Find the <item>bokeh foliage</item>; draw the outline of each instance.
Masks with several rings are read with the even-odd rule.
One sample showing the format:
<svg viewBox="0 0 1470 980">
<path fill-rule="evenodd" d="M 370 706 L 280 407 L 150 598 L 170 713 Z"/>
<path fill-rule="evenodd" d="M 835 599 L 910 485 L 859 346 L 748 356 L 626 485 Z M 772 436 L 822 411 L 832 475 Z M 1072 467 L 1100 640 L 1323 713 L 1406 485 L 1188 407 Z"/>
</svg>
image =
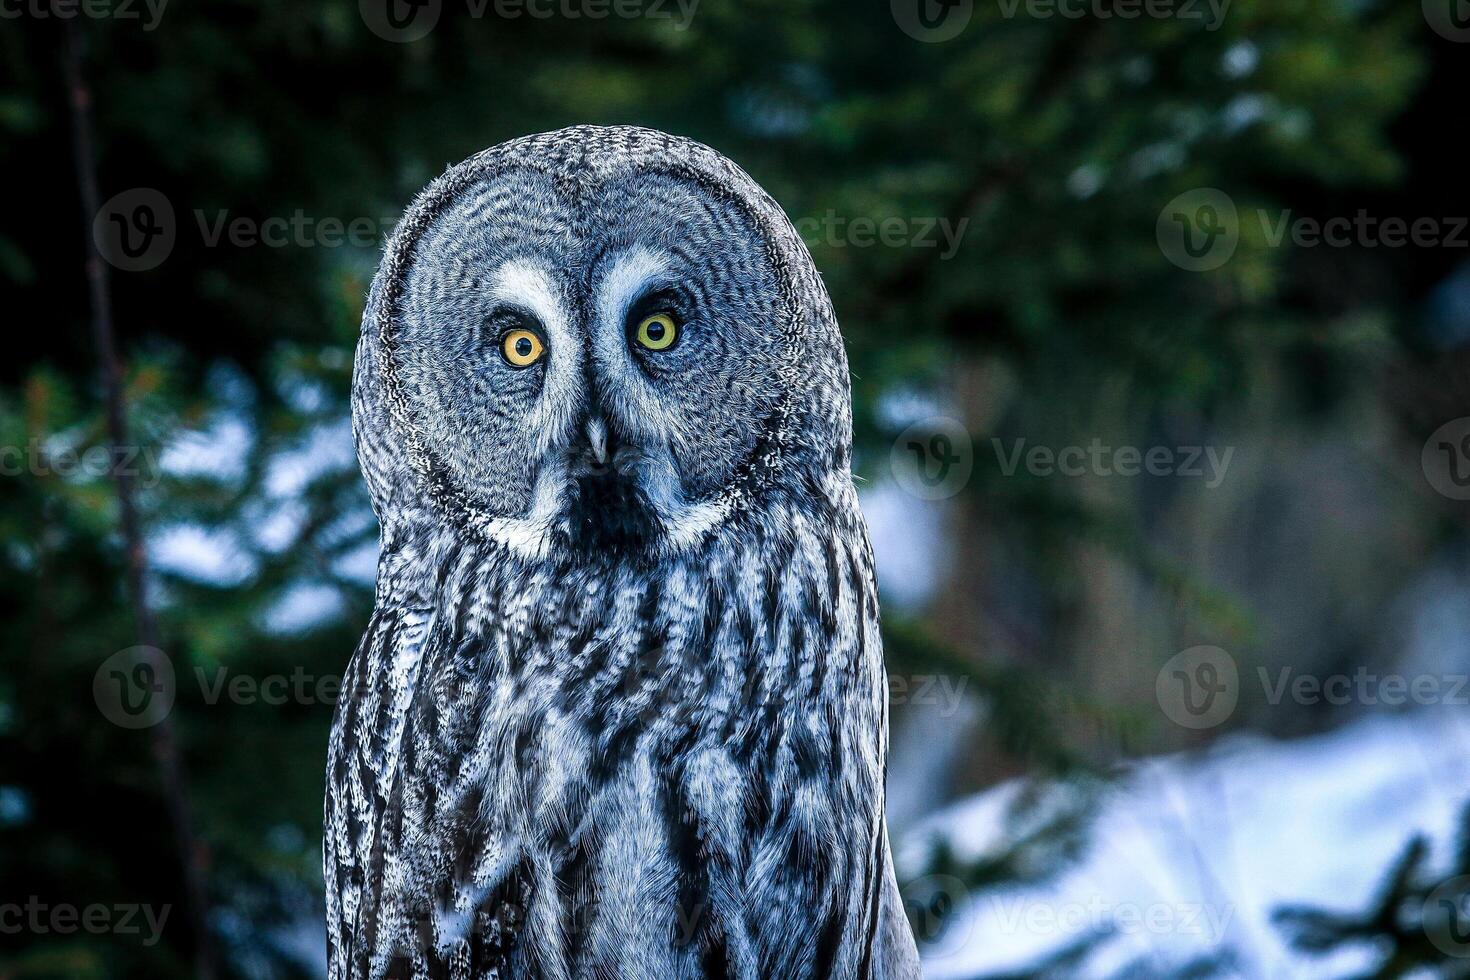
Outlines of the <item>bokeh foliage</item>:
<svg viewBox="0 0 1470 980">
<path fill-rule="evenodd" d="M 1075 441 L 1106 416 L 1132 432 L 1199 434 L 1270 388 L 1274 417 L 1305 425 L 1331 411 L 1384 359 L 1415 369 L 1425 355 L 1412 312 L 1455 259 L 1438 251 L 1301 253 L 1272 245 L 1248 222 L 1235 258 L 1215 272 L 1192 273 L 1167 262 L 1154 237 L 1160 208 L 1187 189 L 1220 186 L 1241 206 L 1337 215 L 1361 199 L 1406 216 L 1450 211 L 1426 189 L 1454 172 L 1437 148 L 1466 75 L 1412 4 L 1310 0 L 1235 0 L 1217 29 L 1178 19 L 1006 16 L 1004 4 L 978 4 L 968 29 L 945 44 L 920 43 L 900 30 L 886 5 L 817 0 L 702 0 L 686 30 L 665 19 L 473 18 L 453 2 L 427 39 L 399 46 L 368 32 L 352 0 L 173 0 L 153 31 L 132 20 L 85 21 L 104 197 L 136 186 L 162 190 L 178 214 L 178 245 L 157 270 L 114 276 L 133 430 L 146 451 L 178 465 L 151 473 L 142 498 L 149 534 L 216 555 L 208 570 L 162 563 L 154 587 L 180 688 L 176 711 L 224 949 L 239 975 L 305 975 L 318 889 L 320 795 L 330 698 L 295 698 L 282 705 L 211 700 L 198 677 L 336 676 L 366 619 L 374 529 L 344 443 L 351 351 L 376 248 L 209 246 L 200 222 L 304 215 L 388 226 L 416 190 L 450 163 L 510 136 L 582 122 L 647 124 L 707 141 L 749 169 L 796 218 L 967 222 L 958 250 L 861 245 L 819 232 L 809 241 L 850 343 L 863 476 L 881 477 L 896 424 L 883 405 L 914 394 L 966 419 L 979 442 L 998 432 Z M 56 903 L 178 902 L 179 884 L 145 735 L 108 724 L 89 694 L 99 663 L 133 642 L 109 484 L 96 476 L 62 477 L 45 469 L 2 478 L 0 604 L 7 615 L 0 683 L 0 901 L 36 894 Z M 104 439 L 80 263 L 91 216 L 78 213 L 56 19 L 28 16 L 0 25 L 0 154 L 12 193 L 0 216 L 0 270 L 15 355 L 0 363 L 0 444 L 79 451 Z M 1157 501 L 1090 497 L 1052 482 L 980 469 L 960 503 L 1006 581 L 971 600 L 1022 607 L 1031 623 L 1077 623 L 1079 549 L 1097 549 L 1134 569 L 1190 623 L 1250 644 L 1255 616 L 1229 589 L 1180 566 L 1147 534 Z M 1077 677 L 1053 653 L 1061 628 L 1004 651 L 981 648 L 931 608 L 894 616 L 889 645 L 895 665 L 964 671 L 996 706 L 992 745 L 1013 772 L 1102 771 L 1118 756 L 1168 744 L 1125 700 L 1051 694 Z M 186 976 L 190 938 L 175 928 L 151 948 L 128 936 L 29 935 L 0 956 L 1 976 Z M 1085 733 L 1123 732 L 1101 750 Z"/>
</svg>

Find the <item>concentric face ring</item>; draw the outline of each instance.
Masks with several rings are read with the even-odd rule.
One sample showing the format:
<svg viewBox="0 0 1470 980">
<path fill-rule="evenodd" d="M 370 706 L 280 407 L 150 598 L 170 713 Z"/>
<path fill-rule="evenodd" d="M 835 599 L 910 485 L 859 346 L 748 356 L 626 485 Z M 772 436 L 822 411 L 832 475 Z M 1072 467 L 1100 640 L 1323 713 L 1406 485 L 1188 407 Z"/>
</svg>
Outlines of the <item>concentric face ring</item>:
<svg viewBox="0 0 1470 980">
<path fill-rule="evenodd" d="M 755 435 L 723 480 L 686 502 L 725 513 L 747 505 L 760 491 L 777 482 L 786 465 L 789 419 L 810 384 L 799 368 L 805 360 L 812 304 L 796 300 L 816 277 L 804 248 L 778 208 L 731 164 L 699 145 L 657 134 L 657 150 L 666 150 L 671 143 L 682 151 L 683 160 L 627 156 L 627 147 L 644 139 L 624 140 L 620 151 L 590 149 L 598 140 L 595 132 L 579 137 L 589 148 L 569 164 L 565 153 L 541 159 L 535 144 L 558 136 L 536 137 L 499 147 L 462 164 L 431 185 L 408 211 L 384 257 L 373 320 L 384 408 L 404 453 L 430 499 L 458 521 L 483 528 L 510 519 L 533 517 L 540 489 L 534 479 L 524 479 L 520 496 L 494 492 L 456 463 L 436 430 L 433 412 L 426 418 L 420 402 L 423 387 L 404 354 L 417 339 L 405 325 L 405 305 L 417 300 L 409 280 L 436 257 L 424 241 L 466 199 L 517 173 L 586 192 L 614 180 L 671 181 L 696 189 L 752 229 L 750 250 L 769 266 L 771 283 L 769 398 L 756 425 L 746 427 Z M 546 331 L 528 330 L 497 335 L 499 364 L 527 375 L 554 372 L 558 340 Z M 688 346 L 682 323 L 662 309 L 640 317 L 622 341 L 650 358 L 682 354 Z M 568 437 L 580 422 L 570 400 L 553 414 L 558 438 Z M 578 232 L 598 224 L 585 207 L 567 223 Z M 590 299 L 571 296 L 565 306 L 585 316 Z M 498 502 L 513 499 L 514 508 L 497 507 Z M 620 239 L 625 253 L 631 243 Z"/>
</svg>

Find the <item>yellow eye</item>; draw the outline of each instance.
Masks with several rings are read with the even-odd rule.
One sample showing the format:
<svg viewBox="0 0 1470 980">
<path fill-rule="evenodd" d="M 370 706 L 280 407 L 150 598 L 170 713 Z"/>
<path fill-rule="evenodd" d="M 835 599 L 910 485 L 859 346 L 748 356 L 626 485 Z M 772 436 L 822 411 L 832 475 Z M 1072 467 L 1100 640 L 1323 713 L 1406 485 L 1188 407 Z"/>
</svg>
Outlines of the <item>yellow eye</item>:
<svg viewBox="0 0 1470 980">
<path fill-rule="evenodd" d="M 643 318 L 639 323 L 635 332 L 635 338 L 640 345 L 650 350 L 659 351 L 667 349 L 675 343 L 678 333 L 678 328 L 672 315 L 666 312 L 659 312 Z"/>
<path fill-rule="evenodd" d="M 508 331 L 502 339 L 501 346 L 502 355 L 509 364 L 517 368 L 527 367 L 535 363 L 543 356 L 545 348 L 539 336 L 531 330 L 521 328 Z"/>
</svg>

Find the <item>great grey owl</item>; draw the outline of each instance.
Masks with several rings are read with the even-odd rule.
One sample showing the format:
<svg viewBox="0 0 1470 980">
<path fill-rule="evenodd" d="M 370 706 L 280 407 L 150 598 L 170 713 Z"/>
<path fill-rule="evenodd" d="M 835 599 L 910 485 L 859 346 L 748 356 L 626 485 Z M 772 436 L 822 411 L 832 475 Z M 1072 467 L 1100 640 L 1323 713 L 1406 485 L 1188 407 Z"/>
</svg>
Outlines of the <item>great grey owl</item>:
<svg viewBox="0 0 1470 980">
<path fill-rule="evenodd" d="M 373 619 L 350 664 L 330 743 L 325 816 L 325 870 L 331 977 L 345 978 L 917 978 L 916 945 L 904 919 L 883 818 L 887 699 L 871 553 L 850 473 L 851 425 L 846 357 L 829 300 L 804 246 L 780 208 L 739 168 L 706 146 L 646 129 L 581 127 L 513 140 L 456 165 L 422 192 L 396 227 L 372 287 L 356 357 L 352 408 L 360 462 L 382 527 Z"/>
</svg>

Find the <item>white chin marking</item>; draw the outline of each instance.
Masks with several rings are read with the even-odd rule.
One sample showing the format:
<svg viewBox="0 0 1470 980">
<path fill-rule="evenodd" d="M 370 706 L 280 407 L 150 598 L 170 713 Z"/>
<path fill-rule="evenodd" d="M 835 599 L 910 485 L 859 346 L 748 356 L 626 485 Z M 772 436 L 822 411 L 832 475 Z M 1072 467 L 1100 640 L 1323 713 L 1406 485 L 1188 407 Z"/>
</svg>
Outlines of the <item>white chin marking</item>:
<svg viewBox="0 0 1470 980">
<path fill-rule="evenodd" d="M 713 501 L 685 507 L 673 515 L 662 518 L 664 526 L 664 539 L 672 552 L 683 551 L 693 547 L 702 541 L 708 533 L 727 518 L 733 509 L 733 502 L 726 496 Z"/>
<path fill-rule="evenodd" d="M 661 531 L 649 544 L 654 552 L 666 556 L 682 553 L 698 545 L 731 514 L 734 508 L 732 500 L 723 497 L 716 500 L 684 507 L 670 515 L 660 515 Z M 529 516 L 486 518 L 477 522 L 484 535 L 520 558 L 530 561 L 542 561 L 552 556 L 552 542 L 559 523 L 557 517 L 545 518 Z"/>
<path fill-rule="evenodd" d="M 539 561 L 551 558 L 556 531 L 564 525 L 563 509 L 573 490 L 565 463 L 548 463 L 538 479 L 532 506 L 524 516 L 508 517 L 474 516 L 474 523 L 485 536 L 524 560 Z M 670 556 L 687 551 L 700 543 L 733 512 L 736 503 L 729 495 L 723 495 L 713 500 L 691 505 L 681 500 L 649 494 L 648 498 L 660 528 L 648 545 L 657 555 Z"/>
<path fill-rule="evenodd" d="M 553 533 L 566 498 L 569 479 L 566 462 L 548 458 L 544 461 L 537 479 L 530 508 L 524 517 L 483 517 L 476 521 L 484 534 L 520 557 L 531 560 L 539 560 L 548 556 Z"/>
<path fill-rule="evenodd" d="M 684 550 L 701 540 L 707 532 L 727 516 L 733 505 L 724 497 L 692 505 L 686 500 L 673 457 L 665 445 L 649 452 L 638 468 L 639 483 L 647 500 L 662 526 L 667 544 L 673 550 Z"/>
</svg>

